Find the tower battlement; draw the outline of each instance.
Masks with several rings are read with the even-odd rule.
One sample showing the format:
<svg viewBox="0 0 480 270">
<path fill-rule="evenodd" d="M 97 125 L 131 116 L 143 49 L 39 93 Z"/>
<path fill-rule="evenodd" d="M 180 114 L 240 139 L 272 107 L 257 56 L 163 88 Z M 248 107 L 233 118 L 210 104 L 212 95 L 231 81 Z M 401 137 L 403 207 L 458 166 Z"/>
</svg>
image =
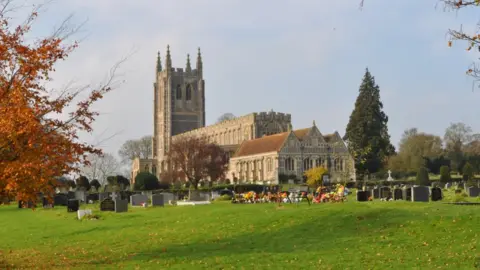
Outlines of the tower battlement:
<svg viewBox="0 0 480 270">
<path fill-rule="evenodd" d="M 291 121 L 291 114 L 282 113 L 278 112 L 275 112 L 272 110 L 268 112 L 264 112 L 254 113 L 256 119 L 261 120 L 268 120 L 287 121 Z"/>
</svg>

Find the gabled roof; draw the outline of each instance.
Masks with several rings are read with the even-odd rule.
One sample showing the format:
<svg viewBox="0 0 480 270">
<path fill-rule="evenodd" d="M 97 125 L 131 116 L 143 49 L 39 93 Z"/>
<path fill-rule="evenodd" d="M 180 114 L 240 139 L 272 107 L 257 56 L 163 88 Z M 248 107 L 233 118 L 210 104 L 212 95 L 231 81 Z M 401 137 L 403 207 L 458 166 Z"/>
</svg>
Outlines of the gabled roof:
<svg viewBox="0 0 480 270">
<path fill-rule="evenodd" d="M 275 134 L 252 140 L 244 141 L 240 146 L 233 157 L 237 157 L 254 155 L 264 153 L 270 152 L 279 151 L 283 145 L 284 142 L 287 138 L 290 132 L 285 132 L 283 133 Z"/>
<path fill-rule="evenodd" d="M 303 129 L 295 130 L 293 131 L 294 133 L 301 142 L 303 139 L 309 132 L 312 128 L 305 128 Z"/>
</svg>

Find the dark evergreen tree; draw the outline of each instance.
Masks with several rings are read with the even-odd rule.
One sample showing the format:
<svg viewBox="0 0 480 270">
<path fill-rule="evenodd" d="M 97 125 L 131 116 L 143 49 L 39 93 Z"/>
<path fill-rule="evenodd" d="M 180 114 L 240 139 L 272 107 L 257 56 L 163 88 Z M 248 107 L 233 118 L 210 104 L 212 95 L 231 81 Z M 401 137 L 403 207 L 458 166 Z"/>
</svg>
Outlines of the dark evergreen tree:
<svg viewBox="0 0 480 270">
<path fill-rule="evenodd" d="M 440 167 L 440 182 L 445 183 L 451 181 L 450 170 L 448 166 L 444 165 Z"/>
<path fill-rule="evenodd" d="M 350 151 L 354 157 L 356 170 L 359 175 L 363 175 L 377 172 L 382 169 L 388 157 L 395 153 L 395 148 L 390 142 L 390 138 L 387 125 L 388 121 L 388 117 L 383 111 L 383 105 L 380 99 L 380 90 L 373 77 L 367 69 L 364 76 L 362 84 L 360 85 L 359 94 L 355 103 L 355 107 L 351 114 L 344 139 L 347 143 Z"/>
<path fill-rule="evenodd" d="M 425 167 L 421 167 L 418 171 L 416 177 L 415 185 L 425 186 L 429 186 L 430 184 L 429 176 L 428 171 Z"/>
</svg>

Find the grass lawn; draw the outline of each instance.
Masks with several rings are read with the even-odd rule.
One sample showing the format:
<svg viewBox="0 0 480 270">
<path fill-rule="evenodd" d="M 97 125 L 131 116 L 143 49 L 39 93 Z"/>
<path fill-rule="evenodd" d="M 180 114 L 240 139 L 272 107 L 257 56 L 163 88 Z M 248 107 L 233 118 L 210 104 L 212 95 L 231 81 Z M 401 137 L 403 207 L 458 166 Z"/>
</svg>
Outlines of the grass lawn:
<svg viewBox="0 0 480 270">
<path fill-rule="evenodd" d="M 461 206 L 438 203 L 378 202 L 359 203 L 351 201 L 342 204 L 300 205 L 289 205 L 279 208 L 274 204 L 236 205 L 223 202 L 212 205 L 156 208 L 130 208 L 129 212 L 119 214 L 95 211 L 99 206 L 93 206 L 94 212 L 100 214 L 101 219 L 76 221 L 76 213 L 67 213 L 65 207 L 58 207 L 53 210 L 36 210 L 18 209 L 14 206 L 0 206 L 0 268 L 84 269 L 280 269 L 475 269 L 475 263 L 480 260 L 479 248 L 480 226 L 480 206 Z"/>
</svg>

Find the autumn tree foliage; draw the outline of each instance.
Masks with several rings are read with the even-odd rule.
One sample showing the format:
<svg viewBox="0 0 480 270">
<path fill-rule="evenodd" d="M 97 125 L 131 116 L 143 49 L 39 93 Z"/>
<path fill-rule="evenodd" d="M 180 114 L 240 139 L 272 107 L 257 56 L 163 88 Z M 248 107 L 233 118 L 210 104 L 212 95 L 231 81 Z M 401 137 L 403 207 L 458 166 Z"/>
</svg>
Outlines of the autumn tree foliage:
<svg viewBox="0 0 480 270">
<path fill-rule="evenodd" d="M 56 177 L 77 171 L 80 164 L 89 164 L 85 158 L 87 154 L 101 154 L 101 150 L 80 141 L 78 136 L 78 132 L 91 132 L 93 123 L 98 113 L 91 110 L 91 105 L 103 97 L 103 95 L 111 90 L 112 76 L 106 82 L 95 89 L 87 87 L 80 89 L 67 89 L 60 91 L 46 88 L 46 83 L 52 80 L 55 64 L 66 59 L 69 54 L 77 47 L 77 43 L 67 44 L 66 24 L 63 24 L 50 36 L 32 41 L 30 30 L 38 15 L 35 9 L 21 25 L 13 25 L 7 15 L 12 1 L 0 1 L 0 191 L 15 194 L 18 200 L 27 201 L 34 201 L 38 191 L 50 196 L 54 193 L 51 183 Z M 85 99 L 78 101 L 80 92 L 89 94 Z"/>
<path fill-rule="evenodd" d="M 320 167 L 315 167 L 308 170 L 304 173 L 307 179 L 306 182 L 308 186 L 315 188 L 321 185 L 322 185 L 323 177 L 324 175 L 328 174 L 328 170 L 322 166 L 318 166 Z"/>
<path fill-rule="evenodd" d="M 201 180 L 214 182 L 224 177 L 228 167 L 228 160 L 225 152 L 218 145 L 210 143 L 208 141 L 205 137 L 189 136 L 183 136 L 185 137 L 175 138 L 170 145 L 170 148 L 167 154 L 168 160 L 171 170 L 178 171 L 181 177 L 186 179 L 193 187 L 194 189 L 198 189 L 198 185 Z"/>
</svg>

